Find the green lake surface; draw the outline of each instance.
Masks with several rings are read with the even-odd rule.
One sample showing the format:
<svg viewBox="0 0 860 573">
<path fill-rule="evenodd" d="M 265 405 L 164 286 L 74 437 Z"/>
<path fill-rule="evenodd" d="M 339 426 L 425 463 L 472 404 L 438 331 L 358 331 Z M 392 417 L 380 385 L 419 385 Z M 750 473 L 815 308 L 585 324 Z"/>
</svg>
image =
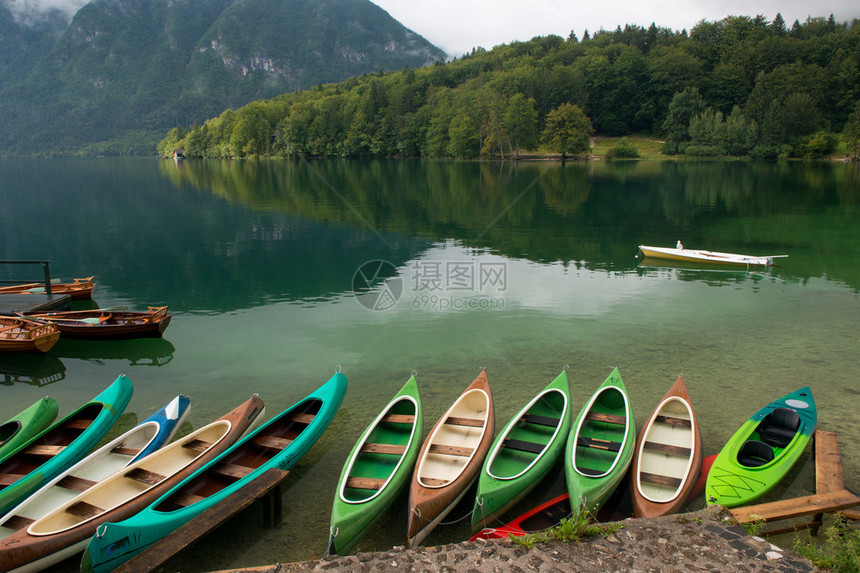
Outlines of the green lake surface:
<svg viewBox="0 0 860 573">
<path fill-rule="evenodd" d="M 284 523 L 265 530 L 256 505 L 171 562 L 170 569 L 202 571 L 319 558 L 326 551 L 332 498 L 340 470 L 357 436 L 415 370 L 421 390 L 427 430 L 483 367 L 487 367 L 496 409 L 497 430 L 567 364 L 576 412 L 615 366 L 619 367 L 640 425 L 678 376 L 683 373 L 701 424 L 706 454 L 716 453 L 745 419 L 770 401 L 803 386 L 810 385 L 819 410 L 819 428 L 838 432 L 846 487 L 860 493 L 860 434 L 858 364 L 860 360 L 860 171 L 857 165 L 820 163 L 759 164 L 743 162 L 525 163 L 430 161 L 177 161 L 108 158 L 0 162 L 0 259 L 48 259 L 54 278 L 97 277 L 93 306 L 141 308 L 167 304 L 174 316 L 164 338 L 116 342 L 61 341 L 45 356 L 0 356 L 0 419 L 6 419 L 46 394 L 58 399 L 62 415 L 93 396 L 124 372 L 135 383 L 135 395 L 113 437 L 182 392 L 193 399 L 186 431 L 206 424 L 258 392 L 272 416 L 325 382 L 340 364 L 350 383 L 343 407 L 320 440 L 292 471 L 284 485 Z M 680 239 L 686 247 L 759 255 L 790 254 L 768 270 L 673 266 L 637 258 L 637 245 L 673 246 Z M 407 510 L 405 496 L 356 549 L 380 550 L 405 543 Z M 809 454 L 768 499 L 813 493 L 814 473 Z M 435 529 L 431 542 L 452 542 L 468 537 L 468 520 Z M 522 505 L 535 505 L 564 485 L 557 476 Z M 0 266 L 0 279 L 31 278 L 42 271 Z M 452 522 L 469 512 L 470 501 L 451 512 Z"/>
</svg>

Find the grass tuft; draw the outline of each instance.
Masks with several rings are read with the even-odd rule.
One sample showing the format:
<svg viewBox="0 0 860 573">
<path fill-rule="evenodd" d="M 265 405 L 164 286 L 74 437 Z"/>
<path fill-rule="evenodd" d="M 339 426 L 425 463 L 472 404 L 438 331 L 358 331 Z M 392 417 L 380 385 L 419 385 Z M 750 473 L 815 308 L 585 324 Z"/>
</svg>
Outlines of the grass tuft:
<svg viewBox="0 0 860 573">
<path fill-rule="evenodd" d="M 583 508 L 576 513 L 567 518 L 562 519 L 558 525 L 543 531 L 511 538 L 514 543 L 525 548 L 531 548 L 538 544 L 545 543 L 555 540 L 570 542 L 580 541 L 581 539 L 600 535 L 607 536 L 623 528 L 624 524 L 618 523 L 601 524 L 595 522 L 590 512 Z"/>
</svg>

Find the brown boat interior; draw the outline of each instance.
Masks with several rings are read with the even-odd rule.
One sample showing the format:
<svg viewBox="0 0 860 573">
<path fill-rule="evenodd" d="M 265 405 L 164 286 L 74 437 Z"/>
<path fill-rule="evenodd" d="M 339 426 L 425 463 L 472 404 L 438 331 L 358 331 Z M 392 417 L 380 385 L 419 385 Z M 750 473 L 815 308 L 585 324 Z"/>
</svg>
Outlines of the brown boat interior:
<svg viewBox="0 0 860 573">
<path fill-rule="evenodd" d="M 183 487 L 175 490 L 173 494 L 156 507 L 156 511 L 169 512 L 191 505 L 217 493 L 240 479 L 244 478 L 276 456 L 309 427 L 324 403 L 318 399 L 307 399 L 264 426 L 251 437 L 247 439 Z"/>
<path fill-rule="evenodd" d="M 102 404 L 94 403 L 84 407 L 70 417 L 54 426 L 24 449 L 19 451 L 0 465 L 0 488 L 8 486 L 37 469 L 49 459 L 60 453 L 89 427 L 103 409 Z"/>
</svg>

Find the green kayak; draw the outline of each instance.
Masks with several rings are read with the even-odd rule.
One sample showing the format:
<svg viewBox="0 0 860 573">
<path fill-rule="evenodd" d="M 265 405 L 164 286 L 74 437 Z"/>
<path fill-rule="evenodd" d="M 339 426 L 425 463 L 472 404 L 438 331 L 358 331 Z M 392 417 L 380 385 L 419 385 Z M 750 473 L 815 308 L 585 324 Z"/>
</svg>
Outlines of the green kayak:
<svg viewBox="0 0 860 573">
<path fill-rule="evenodd" d="M 0 463 L 0 516 L 89 453 L 108 432 L 125 409 L 132 396 L 133 388 L 131 381 L 121 374 L 107 389 L 85 404 L 33 438 Z"/>
<path fill-rule="evenodd" d="M 354 446 L 341 472 L 332 509 L 329 553 L 340 555 L 347 554 L 377 520 L 391 505 L 408 482 L 417 459 L 423 436 L 423 414 L 415 374 L 411 377 L 367 428 Z"/>
<path fill-rule="evenodd" d="M 811 389 L 804 387 L 769 404 L 757 412 L 739 428 L 722 449 L 714 461 L 707 478 L 705 495 L 708 505 L 717 504 L 727 507 L 735 507 L 748 504 L 766 493 L 780 481 L 799 458 L 812 437 L 817 423 L 817 412 Z"/>
<path fill-rule="evenodd" d="M 567 485 L 572 505 L 576 508 L 575 500 L 580 500 L 580 505 L 593 512 L 612 494 L 627 471 L 632 461 L 635 443 L 635 424 L 626 389 L 616 367 L 582 409 L 573 424 L 565 451 L 565 471 Z"/>
<path fill-rule="evenodd" d="M 479 477 L 476 498 L 472 514 L 472 531 L 477 531 L 500 520 L 503 514 L 524 497 L 549 471 L 561 455 L 570 430 L 570 405 L 569 384 L 565 369 L 513 417 L 496 438 L 484 463 Z"/>
<path fill-rule="evenodd" d="M 0 463 L 32 438 L 51 424 L 58 414 L 58 404 L 53 398 L 44 397 L 0 426 Z"/>
</svg>

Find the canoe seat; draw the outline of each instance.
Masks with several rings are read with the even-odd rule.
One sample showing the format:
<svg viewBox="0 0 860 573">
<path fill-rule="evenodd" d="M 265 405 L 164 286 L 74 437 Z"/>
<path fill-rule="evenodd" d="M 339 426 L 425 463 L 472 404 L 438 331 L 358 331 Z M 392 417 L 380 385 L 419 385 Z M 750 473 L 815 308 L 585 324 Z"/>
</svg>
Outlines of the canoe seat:
<svg viewBox="0 0 860 573">
<path fill-rule="evenodd" d="M 672 488 L 677 488 L 682 484 L 683 480 L 679 478 L 677 478 L 645 472 L 639 472 L 639 478 L 641 481 Z"/>
<path fill-rule="evenodd" d="M 609 441 L 595 438 L 591 438 L 580 436 L 577 440 L 577 446 L 603 450 L 615 452 L 619 452 L 622 445 L 620 442 Z"/>
<path fill-rule="evenodd" d="M 442 486 L 450 482 L 450 480 L 442 479 L 427 477 L 420 477 L 419 480 L 423 485 L 430 486 Z"/>
<path fill-rule="evenodd" d="M 2 525 L 3 528 L 6 528 L 16 530 L 16 531 L 24 529 L 30 526 L 35 520 L 27 517 L 16 515 L 11 515 Z"/>
<path fill-rule="evenodd" d="M 181 447 L 191 450 L 199 452 L 204 452 L 211 448 L 213 444 L 212 443 L 197 439 L 193 439 L 181 445 L 183 446 Z"/>
<path fill-rule="evenodd" d="M 593 476 L 597 476 L 602 475 L 607 472 L 604 470 L 597 470 L 590 468 L 579 466 L 575 468 L 581 473 L 585 475 Z"/>
<path fill-rule="evenodd" d="M 292 421 L 308 425 L 314 420 L 315 416 L 314 414 L 306 413 L 296 413 L 289 416 Z"/>
<path fill-rule="evenodd" d="M 747 440 L 742 446 L 737 457 L 737 461 L 742 465 L 749 467 L 757 467 L 765 465 L 774 459 L 774 453 L 771 447 L 766 443 L 754 440 Z"/>
<path fill-rule="evenodd" d="M 692 428 L 692 421 L 688 419 L 659 415 L 655 416 L 655 422 L 669 425 L 679 427 L 683 427 Z"/>
<path fill-rule="evenodd" d="M 508 438 L 503 441 L 503 447 L 514 450 L 537 454 L 544 452 L 545 445 L 537 443 L 514 439 Z"/>
<path fill-rule="evenodd" d="M 65 446 L 51 445 L 38 445 L 38 444 L 29 447 L 23 451 L 24 454 L 38 456 L 52 457 L 62 452 Z"/>
<path fill-rule="evenodd" d="M 428 450 L 429 453 L 447 455 L 466 457 L 470 457 L 474 453 L 474 448 L 470 448 L 457 446 L 438 444 L 431 444 Z"/>
<path fill-rule="evenodd" d="M 532 414 L 525 414 L 521 419 L 522 421 L 534 424 L 551 427 L 557 427 L 561 421 L 559 418 L 550 417 Z"/>
<path fill-rule="evenodd" d="M 136 468 L 125 473 L 124 477 L 152 486 L 156 485 L 165 479 L 166 479 L 166 476 L 140 468 Z"/>
<path fill-rule="evenodd" d="M 86 520 L 103 514 L 105 510 L 84 501 L 79 501 L 66 508 L 65 512 L 76 516 Z"/>
<path fill-rule="evenodd" d="M 378 478 L 354 477 L 349 477 L 346 481 L 346 488 L 373 490 L 380 490 L 386 482 L 386 479 Z"/>
<path fill-rule="evenodd" d="M 649 441 L 644 443 L 644 449 L 661 453 L 686 457 L 689 457 L 692 449 L 683 447 Z"/>
<path fill-rule="evenodd" d="M 241 479 L 253 472 L 255 468 L 236 464 L 226 463 L 220 463 L 214 466 L 212 470 L 215 474 L 232 479 Z"/>
<path fill-rule="evenodd" d="M 484 420 L 482 419 L 469 418 L 449 416 L 445 421 L 445 424 L 461 426 L 474 427 L 484 427 Z"/>
<path fill-rule="evenodd" d="M 179 507 L 187 507 L 207 498 L 199 495 L 187 493 L 183 493 L 174 496 L 169 499 L 169 502 Z"/>
<path fill-rule="evenodd" d="M 135 456 L 139 454 L 141 449 L 127 448 L 119 446 L 114 448 L 109 452 L 116 454 L 122 455 Z"/>
<path fill-rule="evenodd" d="M 374 443 L 365 443 L 360 450 L 361 453 L 369 453 L 386 454 L 402 456 L 406 451 L 406 445 L 405 445 Z"/>
<path fill-rule="evenodd" d="M 395 414 L 389 414 L 380 419 L 381 422 L 403 424 L 410 424 L 410 425 L 415 423 L 415 415 Z"/>
<path fill-rule="evenodd" d="M 589 411 L 584 418 L 587 420 L 595 421 L 626 426 L 627 420 L 625 416 Z"/>
<path fill-rule="evenodd" d="M 92 424 L 93 420 L 89 419 L 76 419 L 64 424 L 64 427 L 67 428 L 85 430 Z"/>
<path fill-rule="evenodd" d="M 96 481 L 89 480 L 71 475 L 67 475 L 55 484 L 66 489 L 81 492 L 88 490 L 92 486 L 96 485 Z"/>
<path fill-rule="evenodd" d="M 271 449 L 282 450 L 286 448 L 293 440 L 262 434 L 255 436 L 252 440 L 252 442 L 257 445 Z"/>
<path fill-rule="evenodd" d="M 0 486 L 7 486 L 12 484 L 25 476 L 22 474 L 0 474 Z"/>
<path fill-rule="evenodd" d="M 800 425 L 800 418 L 798 413 L 794 410 L 790 408 L 777 408 L 764 418 L 758 428 L 762 441 L 773 447 L 783 448 L 787 446 L 795 436 Z"/>
</svg>

